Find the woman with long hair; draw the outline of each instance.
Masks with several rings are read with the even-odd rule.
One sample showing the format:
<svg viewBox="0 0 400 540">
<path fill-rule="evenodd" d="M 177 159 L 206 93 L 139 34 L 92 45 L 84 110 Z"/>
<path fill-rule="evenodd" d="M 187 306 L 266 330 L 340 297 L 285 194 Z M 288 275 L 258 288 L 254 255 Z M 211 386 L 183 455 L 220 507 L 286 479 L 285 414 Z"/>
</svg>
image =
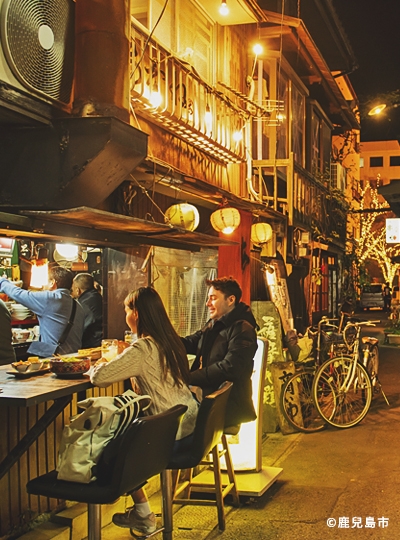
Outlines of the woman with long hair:
<svg viewBox="0 0 400 540">
<path fill-rule="evenodd" d="M 151 395 L 152 401 L 145 414 L 157 414 L 165 411 L 178 404 L 183 404 L 188 407 L 175 438 L 179 441 L 192 434 L 197 416 L 198 406 L 189 388 L 189 367 L 185 349 L 180 338 L 172 326 L 160 296 L 152 287 L 142 287 L 128 294 L 124 302 L 127 323 L 132 332 L 137 334 L 139 339 L 110 362 L 99 361 L 92 370 L 91 381 L 96 386 L 104 387 L 119 381 L 135 377 L 141 393 Z M 114 514 L 113 521 L 116 525 L 149 534 L 156 529 L 155 517 L 151 510 L 144 491 L 141 489 L 131 494 L 135 505 L 124 514 Z"/>
</svg>

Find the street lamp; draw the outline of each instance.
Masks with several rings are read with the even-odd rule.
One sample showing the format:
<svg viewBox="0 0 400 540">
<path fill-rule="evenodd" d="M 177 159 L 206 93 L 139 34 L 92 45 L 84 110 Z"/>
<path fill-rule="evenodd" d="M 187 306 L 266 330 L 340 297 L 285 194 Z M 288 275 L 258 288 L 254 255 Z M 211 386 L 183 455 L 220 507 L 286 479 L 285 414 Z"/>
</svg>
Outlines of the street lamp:
<svg viewBox="0 0 400 540">
<path fill-rule="evenodd" d="M 400 104 L 400 103 L 396 103 L 388 105 L 386 103 L 382 103 L 375 106 L 368 111 L 368 115 L 371 116 L 377 116 L 381 114 L 385 109 L 397 108 Z"/>
</svg>

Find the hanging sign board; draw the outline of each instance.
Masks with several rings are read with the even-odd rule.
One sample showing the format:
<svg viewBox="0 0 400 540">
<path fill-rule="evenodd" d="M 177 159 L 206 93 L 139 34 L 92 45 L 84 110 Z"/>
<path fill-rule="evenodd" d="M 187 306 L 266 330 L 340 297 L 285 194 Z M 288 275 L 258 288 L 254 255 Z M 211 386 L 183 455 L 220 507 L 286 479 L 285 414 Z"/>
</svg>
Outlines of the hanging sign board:
<svg viewBox="0 0 400 540">
<path fill-rule="evenodd" d="M 390 219 L 386 219 L 386 243 L 400 243 L 400 218 L 388 218 Z"/>
</svg>

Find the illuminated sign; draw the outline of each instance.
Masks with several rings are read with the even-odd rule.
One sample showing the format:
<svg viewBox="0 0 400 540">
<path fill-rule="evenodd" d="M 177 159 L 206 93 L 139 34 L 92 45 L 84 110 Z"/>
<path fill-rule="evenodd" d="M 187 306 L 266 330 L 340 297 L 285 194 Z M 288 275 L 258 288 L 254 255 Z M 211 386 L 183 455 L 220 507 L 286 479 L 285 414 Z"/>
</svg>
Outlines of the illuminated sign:
<svg viewBox="0 0 400 540">
<path fill-rule="evenodd" d="M 400 243 L 400 218 L 389 218 L 391 219 L 386 219 L 386 243 Z"/>
<path fill-rule="evenodd" d="M 1 237 L 0 240 L 0 253 L 3 254 L 12 254 L 14 245 L 14 239 L 5 237 Z"/>
</svg>

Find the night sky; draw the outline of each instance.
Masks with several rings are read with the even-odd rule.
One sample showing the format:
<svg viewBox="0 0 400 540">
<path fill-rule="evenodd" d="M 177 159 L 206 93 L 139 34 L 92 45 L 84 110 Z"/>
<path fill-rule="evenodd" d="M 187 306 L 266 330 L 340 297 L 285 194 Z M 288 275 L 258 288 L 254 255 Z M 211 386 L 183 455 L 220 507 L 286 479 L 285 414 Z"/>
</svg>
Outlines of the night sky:
<svg viewBox="0 0 400 540">
<path fill-rule="evenodd" d="M 383 94 L 398 91 L 400 100 L 400 0 L 331 0 L 338 15 L 358 62 L 359 68 L 349 76 L 359 98 L 361 106 L 373 97 Z M 362 119 L 362 140 L 400 139 L 400 107 L 386 111 L 385 117 Z"/>
</svg>

